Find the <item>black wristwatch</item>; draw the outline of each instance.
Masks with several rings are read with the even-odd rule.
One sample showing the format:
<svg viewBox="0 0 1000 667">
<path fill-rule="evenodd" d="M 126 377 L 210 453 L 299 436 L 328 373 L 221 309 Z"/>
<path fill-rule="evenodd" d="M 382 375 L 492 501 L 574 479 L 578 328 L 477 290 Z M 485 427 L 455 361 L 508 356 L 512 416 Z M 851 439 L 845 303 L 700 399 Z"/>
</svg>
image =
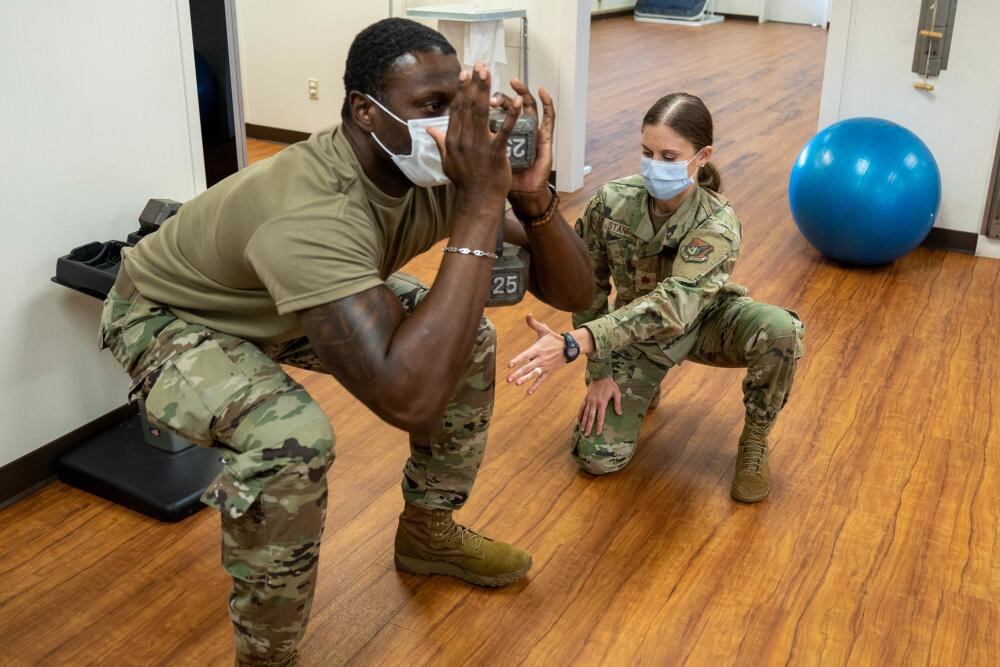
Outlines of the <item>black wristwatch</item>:
<svg viewBox="0 0 1000 667">
<path fill-rule="evenodd" d="M 567 363 L 574 361 L 579 356 L 580 348 L 573 336 L 569 332 L 561 334 L 564 340 L 564 348 L 563 352 Z"/>
</svg>

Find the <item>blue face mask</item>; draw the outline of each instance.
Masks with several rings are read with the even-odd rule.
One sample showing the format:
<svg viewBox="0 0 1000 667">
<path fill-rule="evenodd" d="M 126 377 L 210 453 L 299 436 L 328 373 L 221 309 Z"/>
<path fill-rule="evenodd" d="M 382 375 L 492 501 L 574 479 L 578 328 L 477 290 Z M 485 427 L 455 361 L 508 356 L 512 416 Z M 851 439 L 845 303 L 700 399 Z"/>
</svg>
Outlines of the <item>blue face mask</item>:
<svg viewBox="0 0 1000 667">
<path fill-rule="evenodd" d="M 641 156 L 640 171 L 647 190 L 652 197 L 659 200 L 671 200 L 695 182 L 688 175 L 688 164 L 698 156 L 697 154 L 689 160 L 684 162 L 671 162 L 655 160 L 646 156 Z"/>
</svg>

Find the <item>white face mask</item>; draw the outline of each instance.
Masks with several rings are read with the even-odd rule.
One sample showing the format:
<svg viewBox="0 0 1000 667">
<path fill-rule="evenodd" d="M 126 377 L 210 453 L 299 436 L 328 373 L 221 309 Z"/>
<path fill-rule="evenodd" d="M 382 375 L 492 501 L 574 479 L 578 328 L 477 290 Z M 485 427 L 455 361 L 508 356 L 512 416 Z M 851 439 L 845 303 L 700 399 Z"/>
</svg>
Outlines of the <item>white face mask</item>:
<svg viewBox="0 0 1000 667">
<path fill-rule="evenodd" d="M 378 144 L 392 159 L 395 164 L 411 182 L 420 187 L 431 187 L 449 183 L 450 179 L 443 172 L 441 157 L 437 145 L 426 129 L 431 127 L 440 129 L 443 133 L 447 132 L 449 117 L 445 116 L 404 121 L 371 96 L 365 95 L 373 102 L 394 119 L 408 127 L 411 143 L 411 153 L 405 156 L 392 154 L 372 131 L 371 135 Z"/>
</svg>

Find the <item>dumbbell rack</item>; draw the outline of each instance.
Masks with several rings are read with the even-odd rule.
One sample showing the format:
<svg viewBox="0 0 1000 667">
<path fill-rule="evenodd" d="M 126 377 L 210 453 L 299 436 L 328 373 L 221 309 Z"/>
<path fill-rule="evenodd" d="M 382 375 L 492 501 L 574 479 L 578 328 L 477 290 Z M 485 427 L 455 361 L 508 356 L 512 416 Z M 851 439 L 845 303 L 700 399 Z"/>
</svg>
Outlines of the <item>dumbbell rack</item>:
<svg viewBox="0 0 1000 667">
<path fill-rule="evenodd" d="M 85 440 L 56 460 L 55 467 L 59 478 L 66 483 L 161 521 L 172 522 L 181 520 L 203 508 L 200 497 L 222 468 L 215 450 L 196 446 L 149 423 L 142 404 L 132 403 L 132 412 L 126 419 Z M 164 200 L 151 200 L 140 218 L 140 231 L 129 235 L 128 241 L 93 242 L 79 247 L 57 260 L 57 270 L 53 282 L 103 301 L 113 285 L 121 264 L 121 251 L 150 233 L 179 207 L 179 202 L 167 215 L 158 214 L 155 225 L 141 223 L 154 204 L 162 209 Z"/>
</svg>

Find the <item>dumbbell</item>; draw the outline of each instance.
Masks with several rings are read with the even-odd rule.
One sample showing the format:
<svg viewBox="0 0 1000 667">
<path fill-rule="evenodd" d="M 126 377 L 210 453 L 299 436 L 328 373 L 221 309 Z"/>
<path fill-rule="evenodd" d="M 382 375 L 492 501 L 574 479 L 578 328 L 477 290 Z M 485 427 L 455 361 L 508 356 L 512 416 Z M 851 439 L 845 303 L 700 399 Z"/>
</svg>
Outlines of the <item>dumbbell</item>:
<svg viewBox="0 0 1000 667">
<path fill-rule="evenodd" d="M 134 245 L 147 235 L 158 230 L 161 224 L 177 213 L 182 204 L 176 200 L 162 198 L 149 199 L 139 216 L 139 230 L 129 234 L 127 240 L 129 244 Z"/>
<path fill-rule="evenodd" d="M 158 230 L 161 224 L 174 215 L 181 206 L 181 202 L 170 199 L 149 199 L 139 217 L 140 231 L 147 234 L 152 232 Z"/>
<path fill-rule="evenodd" d="M 503 219 L 501 223 L 498 233 L 495 252 L 498 257 L 494 261 L 491 276 L 490 291 L 486 306 L 491 307 L 513 305 L 521 301 L 527 288 L 530 263 L 530 255 L 527 250 L 514 244 L 503 242 Z"/>
<path fill-rule="evenodd" d="M 512 305 L 521 301 L 527 288 L 530 263 L 530 255 L 525 249 L 513 244 L 505 243 L 503 237 L 503 213 L 500 221 L 495 252 L 498 256 L 493 265 L 489 295 L 486 306 L 491 307 Z M 521 170 L 531 166 L 536 157 L 537 119 L 533 116 L 522 115 L 518 118 L 508 139 L 507 153 L 512 169 Z M 501 108 L 490 113 L 490 130 L 496 132 L 503 122 L 506 114 Z"/>
<path fill-rule="evenodd" d="M 507 152 L 512 169 L 517 170 L 525 169 L 531 166 L 536 158 L 537 118 L 523 114 L 518 118 L 508 139 Z M 501 109 L 496 109 L 490 112 L 489 123 L 491 131 L 496 132 L 503 123 L 506 117 L 506 112 Z"/>
</svg>

